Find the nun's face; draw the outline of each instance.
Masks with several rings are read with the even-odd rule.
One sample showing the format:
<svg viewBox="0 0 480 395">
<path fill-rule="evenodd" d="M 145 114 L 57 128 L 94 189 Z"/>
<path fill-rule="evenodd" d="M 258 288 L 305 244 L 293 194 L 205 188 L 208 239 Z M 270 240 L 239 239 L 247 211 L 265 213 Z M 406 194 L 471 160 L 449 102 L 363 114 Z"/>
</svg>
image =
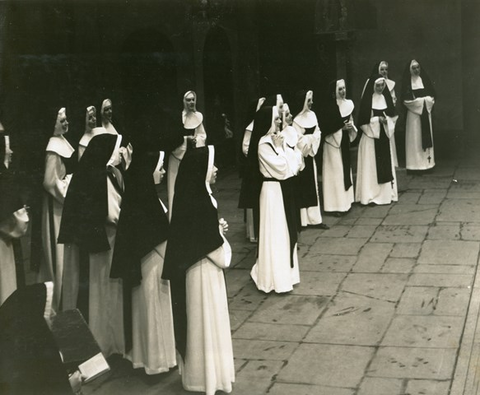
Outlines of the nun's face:
<svg viewBox="0 0 480 395">
<path fill-rule="evenodd" d="M 345 99 L 346 95 L 346 87 L 343 83 L 341 86 L 340 84 L 337 90 L 337 93 L 340 99 Z"/>
<path fill-rule="evenodd" d="M 277 115 L 274 120 L 275 127 L 276 131 L 279 131 L 280 130 L 282 121 L 280 115 Z"/>
<path fill-rule="evenodd" d="M 105 121 L 111 122 L 112 121 L 113 111 L 112 106 L 113 105 L 109 104 L 105 106 L 103 112 L 103 117 Z"/>
<path fill-rule="evenodd" d="M 185 98 L 186 105 L 188 110 L 190 111 L 194 111 L 195 109 L 196 101 L 195 96 L 193 93 L 189 93 Z"/>
<path fill-rule="evenodd" d="M 284 103 L 282 99 L 277 99 L 277 106 L 279 114 L 282 114 L 284 111 Z"/>
<path fill-rule="evenodd" d="M 287 125 L 291 126 L 293 122 L 293 117 L 289 110 L 286 110 L 285 113 L 285 121 Z"/>
<path fill-rule="evenodd" d="M 88 118 L 87 123 L 89 128 L 92 129 L 96 127 L 96 114 L 94 112 L 90 112 L 88 115 Z"/>
<path fill-rule="evenodd" d="M 64 114 L 59 117 L 58 122 L 60 126 L 60 128 L 58 128 L 54 134 L 58 136 L 61 135 L 62 135 L 68 132 L 68 123 L 67 118 L 65 114 Z"/>
<path fill-rule="evenodd" d="M 381 94 L 383 91 L 385 87 L 385 81 L 381 80 L 383 81 L 376 82 L 374 87 L 375 93 Z"/>
<path fill-rule="evenodd" d="M 384 63 L 382 63 L 379 68 L 379 74 L 385 78 L 389 77 L 388 76 L 388 65 L 387 65 Z"/>
<path fill-rule="evenodd" d="M 417 63 L 413 63 L 413 65 L 411 67 L 411 74 L 414 76 L 419 76 L 421 71 L 420 65 Z"/>
<path fill-rule="evenodd" d="M 308 110 L 311 110 L 313 104 L 313 100 L 311 97 L 307 99 L 307 106 Z"/>
</svg>

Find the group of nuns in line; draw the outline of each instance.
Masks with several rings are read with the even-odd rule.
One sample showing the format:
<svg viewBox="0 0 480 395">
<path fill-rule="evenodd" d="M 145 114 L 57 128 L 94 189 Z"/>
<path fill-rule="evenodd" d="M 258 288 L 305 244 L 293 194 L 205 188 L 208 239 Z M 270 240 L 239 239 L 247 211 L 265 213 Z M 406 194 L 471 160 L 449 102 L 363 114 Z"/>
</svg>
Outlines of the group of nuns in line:
<svg viewBox="0 0 480 395">
<path fill-rule="evenodd" d="M 157 374 L 178 365 L 185 389 L 213 395 L 218 389 L 230 393 L 235 377 L 224 271 L 230 264 L 232 252 L 224 234 L 229 228 L 225 220 L 218 219 L 217 206 L 210 187 L 216 177 L 213 146 L 206 146 L 207 137 L 201 113 L 196 110 L 196 93 L 189 90 L 183 97 L 184 110 L 169 127 L 176 132 L 169 138 L 162 138 L 163 125 L 154 125 L 153 133 L 137 132 L 137 136 L 156 136 L 150 141 L 130 141 L 117 132 L 112 122 L 112 101 L 106 98 L 100 109 L 101 126 L 97 126 L 97 108 L 88 106 L 85 113 L 85 131 L 76 151 L 63 135 L 69 131 L 65 107 L 58 111 L 53 133 L 46 148 L 42 232 L 44 259 L 38 277 L 39 282 L 54 281 L 52 305 L 55 310 L 81 309 L 105 357 L 117 353 L 129 359 L 135 368 L 144 368 L 147 374 Z M 346 83 L 342 78 L 331 83 L 326 104 L 319 112 L 319 120 L 312 109 L 313 91 L 301 91 L 292 103 L 286 104 L 280 94 L 257 100 L 252 106 L 242 145 L 246 160 L 238 207 L 246 209 L 247 238 L 258 243 L 258 254 L 250 274 L 258 289 L 264 292 L 289 292 L 300 281 L 297 248 L 298 234 L 303 227 L 327 229 L 322 220 L 315 155 L 322 149 L 322 175 L 323 211 L 339 215 L 348 212 L 355 200 L 363 205 L 388 204 L 398 199 L 395 169 L 398 165 L 394 136 L 396 113 L 395 83 L 388 78 L 388 63 L 383 61 L 376 65 L 363 90 L 356 126 L 353 120 L 354 103 L 346 98 Z M 28 212 L 9 168 L 12 154 L 9 137 L 0 125 L 0 271 L 0 305 L 16 290 L 20 266 L 15 260 L 19 240 L 28 230 Z M 426 170 L 435 166 L 431 115 L 435 96 L 433 85 L 417 61 L 413 60 L 406 66 L 400 99 L 406 110 L 406 170 Z M 165 151 L 168 155 L 168 210 L 159 199 L 156 187 L 164 176 Z M 359 138 L 356 188 L 354 193 L 350 156 L 350 143 Z"/>
<path fill-rule="evenodd" d="M 364 205 L 385 205 L 398 200 L 398 194 L 395 169 L 398 165 L 394 133 L 397 120 L 395 82 L 388 78 L 388 63 L 383 61 L 375 65 L 363 89 L 356 125 L 353 118 L 354 103 L 346 97 L 346 83 L 342 78 L 331 82 L 325 104 L 320 110 L 318 119 L 312 108 L 313 91 L 300 91 L 292 105 L 285 103 L 281 94 L 256 100 L 252 105 L 242 144 L 242 151 L 246 158 L 238 207 L 246 210 L 246 237 L 252 242 L 258 242 L 257 258 L 250 274 L 258 289 L 267 293 L 272 291 L 279 293 L 289 292 L 300 281 L 297 251 L 298 234 L 307 227 L 329 229 L 322 222 L 315 155 L 322 149 L 322 173 L 323 211 L 339 217 L 346 214 L 354 201 Z M 401 94 L 401 100 L 406 109 L 406 170 L 426 170 L 434 167 L 432 117 L 435 93 L 431 82 L 415 59 L 406 66 Z M 350 154 L 350 145 L 358 140 L 358 152 L 356 187 L 354 192 Z"/>
<path fill-rule="evenodd" d="M 158 374 L 178 365 L 184 388 L 212 395 L 218 390 L 231 392 L 235 376 L 224 269 L 230 265 L 232 250 L 224 235 L 228 228 L 227 221 L 218 218 L 217 204 L 209 184 L 216 182 L 217 169 L 214 164 L 214 146 L 207 146 L 202 114 L 196 110 L 196 93 L 190 90 L 183 97 L 184 110 L 170 126 L 176 128 L 170 139 L 154 139 L 150 141 L 127 141 L 115 128 L 112 122 L 112 101 L 105 99 L 100 109 L 101 126 L 97 126 L 96 107 L 88 106 L 85 113 L 85 132 L 76 151 L 63 135 L 69 131 L 65 107 L 58 111 L 53 134 L 47 145 L 44 180 L 43 234 L 44 260 L 38 276 L 38 282 L 54 281 L 52 307 L 57 311 L 79 308 L 87 320 L 90 329 L 105 357 L 118 353 L 131 361 L 135 368 L 143 368 L 147 374 Z M 25 233 L 29 220 L 21 221 L 27 210 L 10 195 L 8 207 L 13 214 L 5 223 L 12 238 Z M 15 262 L 5 265 L 2 259 L 0 288 L 3 302 L 14 290 Z M 169 160 L 168 210 L 158 197 L 156 185 L 160 183 L 164 175 L 165 151 L 171 152 Z M 4 251 L 4 238 L 0 237 L 0 246 Z M 3 211 L 0 231 L 4 231 Z"/>
</svg>

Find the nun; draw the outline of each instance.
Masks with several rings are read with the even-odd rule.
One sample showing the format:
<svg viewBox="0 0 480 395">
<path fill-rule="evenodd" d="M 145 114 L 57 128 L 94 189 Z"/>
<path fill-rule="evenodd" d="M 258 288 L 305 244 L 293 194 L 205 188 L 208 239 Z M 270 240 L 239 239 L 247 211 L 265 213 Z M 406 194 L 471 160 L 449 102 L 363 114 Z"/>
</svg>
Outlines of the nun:
<svg viewBox="0 0 480 395">
<path fill-rule="evenodd" d="M 214 146 L 210 146 L 187 151 L 178 173 L 169 237 L 166 250 L 163 278 L 170 280 L 172 295 L 176 346 L 180 356 L 178 361 L 184 389 L 214 395 L 216 391 L 231 392 L 235 376 L 232 343 L 224 269 L 230 266 L 232 250 L 224 235 L 229 225 L 222 219 L 218 220 L 217 203 L 213 197 L 210 185 L 215 182 L 217 170 L 214 164 Z"/>
<path fill-rule="evenodd" d="M 73 170 L 73 157 L 74 149 L 63 135 L 68 132 L 69 126 L 65 108 L 61 108 L 58 112 L 54 129 L 53 135 L 50 139 L 46 148 L 45 170 L 43 182 L 44 192 L 42 219 L 42 240 L 44 255 L 44 264 L 40 267 L 39 276 L 40 282 L 51 281 L 55 283 L 53 306 L 58 310 L 61 300 L 64 264 L 64 246 L 57 243 L 65 198 L 67 193 L 72 176 Z"/>
<path fill-rule="evenodd" d="M 119 134 L 114 126 L 112 122 L 113 118 L 113 105 L 111 100 L 107 98 L 108 99 L 103 100 L 101 107 L 101 121 L 102 127 L 106 130 L 102 132 L 104 132 L 115 135 Z M 133 151 L 133 147 L 131 143 L 123 136 L 122 145 L 119 150 L 121 158 L 121 163 L 119 167 L 122 171 L 126 171 L 130 165 Z"/>
<path fill-rule="evenodd" d="M 122 201 L 122 207 L 119 220 L 110 276 L 114 278 L 119 278 L 123 280 L 126 356 L 132 363 L 134 368 L 143 368 L 147 374 L 151 375 L 165 372 L 176 365 L 175 346 L 170 289 L 169 281 L 161 278 L 163 267 L 169 223 L 165 207 L 157 195 L 156 185 L 160 183 L 165 173 L 163 168 L 164 152 L 141 152 L 136 150 L 130 167 L 125 176 L 126 189 Z"/>
<path fill-rule="evenodd" d="M 259 111 L 265 101 L 264 96 L 255 101 L 254 106 L 249 113 L 248 119 L 250 123 L 246 127 L 242 144 L 242 151 L 246 159 L 246 165 L 242 177 L 242 181 L 240 195 L 239 208 L 242 208 L 246 210 L 246 238 L 252 243 L 256 243 L 258 240 L 258 236 L 255 230 L 258 228 L 258 211 L 254 212 L 253 204 L 247 202 L 248 198 L 247 197 L 250 183 L 251 185 L 253 173 L 257 170 L 258 172 L 258 165 L 253 164 L 253 169 L 252 166 L 252 159 L 255 155 L 252 154 L 250 160 L 248 154 L 253 131 L 255 114 Z"/>
<path fill-rule="evenodd" d="M 96 126 L 97 120 L 96 116 L 97 112 L 95 106 L 90 106 L 86 108 L 85 131 L 81 138 L 79 142 L 78 151 L 78 160 L 80 161 L 81 158 L 91 139 L 97 135 L 108 132 L 105 128 Z"/>
<path fill-rule="evenodd" d="M 395 107 L 397 102 L 397 98 L 395 88 L 396 83 L 389 78 L 389 63 L 383 60 L 378 63 L 374 65 L 371 75 L 376 75 L 378 74 L 384 77 L 387 85 L 387 88 L 390 92 L 394 106 Z M 396 168 L 398 166 L 398 159 L 396 147 L 396 143 L 395 138 L 391 138 L 391 143 L 392 147 L 391 147 L 393 159 Z"/>
<path fill-rule="evenodd" d="M 25 235 L 28 229 L 29 217 L 20 194 L 20 189 L 14 174 L 10 169 L 12 154 L 9 145 L 9 136 L 0 134 L 0 306 L 16 290 L 18 285 L 24 282 L 23 273 L 20 269 L 17 274 L 16 261 L 18 258 L 16 244 L 21 248 L 21 246 L 18 242 L 21 237 Z M 16 277 L 20 277 L 18 282 Z M 24 262 L 20 262 L 22 266 Z"/>
<path fill-rule="evenodd" d="M 106 133 L 95 136 L 90 142 L 81 159 L 65 200 L 65 208 L 61 224 L 58 242 L 64 244 L 75 243 L 79 249 L 87 254 L 88 259 L 80 261 L 79 278 L 88 278 L 88 308 L 89 326 L 105 357 L 115 353 L 124 355 L 123 304 L 122 284 L 120 279 L 110 279 L 110 273 L 117 226 L 124 187 L 123 176 L 117 167 L 121 162 L 120 147 L 123 136 Z"/>
<path fill-rule="evenodd" d="M 191 147 L 196 148 L 205 146 L 206 142 L 207 136 L 203 123 L 203 114 L 196 109 L 197 97 L 195 91 L 187 91 L 183 97 L 183 110 L 181 115 L 182 123 L 181 129 L 183 136 L 183 142 L 172 151 L 169 157 L 167 176 L 168 206 L 169 219 L 171 219 L 173 202 L 175 191 L 175 185 L 176 179 L 182 159 L 187 149 Z"/>
<path fill-rule="evenodd" d="M 266 293 L 273 291 L 277 293 L 283 293 L 293 291 L 293 285 L 300 283 L 297 250 L 297 241 L 300 228 L 300 217 L 295 197 L 295 177 L 298 173 L 301 163 L 301 153 L 286 144 L 284 136 L 280 131 L 282 121 L 276 107 L 265 107 L 262 111 L 268 121 L 265 135 L 260 138 L 258 149 L 259 168 L 263 177 L 263 181 L 260 194 L 260 218 L 258 256 L 250 274 L 258 289 Z"/>
<path fill-rule="evenodd" d="M 398 200 L 397 186 L 395 168 L 392 157 L 390 139 L 393 137 L 397 118 L 392 99 L 384 78 L 380 75 L 375 75 L 370 78 L 365 88 L 361 101 L 358 122 L 362 131 L 358 151 L 358 158 L 355 200 L 363 205 L 384 205 Z"/>
<path fill-rule="evenodd" d="M 354 195 L 351 164 L 350 157 L 350 143 L 354 141 L 357 135 L 357 129 L 354 124 L 353 119 L 354 103 L 350 100 L 346 98 L 346 87 L 345 80 L 340 79 L 331 82 L 329 91 L 331 95 L 322 117 L 322 124 L 324 140 L 323 151 L 322 181 L 324 210 L 337 216 L 344 215 L 349 211 L 354 200 Z"/>
<path fill-rule="evenodd" d="M 321 133 L 315 112 L 311 110 L 313 103 L 313 91 L 301 91 L 297 93 L 297 109 L 294 117 L 293 124 L 300 136 L 298 145 L 304 157 L 305 168 L 299 173 L 301 217 L 301 223 L 303 228 L 309 227 L 323 229 L 328 229 L 328 226 L 322 223 L 322 219 L 318 188 L 318 180 L 317 167 L 315 161 L 315 157 L 318 151 L 321 139 Z"/>
<path fill-rule="evenodd" d="M 403 76 L 401 100 L 406 109 L 406 166 L 407 170 L 418 171 L 432 169 L 435 165 L 433 137 L 432 117 L 432 113 L 436 95 L 434 87 L 426 72 L 420 65 L 418 61 L 412 60 L 407 65 Z"/>
</svg>

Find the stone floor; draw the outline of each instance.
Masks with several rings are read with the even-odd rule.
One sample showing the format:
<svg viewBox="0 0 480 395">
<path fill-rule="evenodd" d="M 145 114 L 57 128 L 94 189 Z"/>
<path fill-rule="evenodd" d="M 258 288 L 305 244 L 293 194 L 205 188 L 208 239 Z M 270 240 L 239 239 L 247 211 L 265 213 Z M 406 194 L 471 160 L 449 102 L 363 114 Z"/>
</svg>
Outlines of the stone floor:
<svg viewBox="0 0 480 395">
<path fill-rule="evenodd" d="M 214 192 L 219 202 L 220 213 L 230 224 L 229 240 L 234 252 L 233 267 L 226 272 L 237 377 L 233 394 L 246 395 L 474 395 L 479 385 L 480 351 L 480 276 L 476 276 L 480 249 L 480 156 L 440 163 L 430 175 L 407 176 L 404 171 L 398 173 L 401 190 L 398 203 L 387 206 L 365 207 L 355 205 L 349 214 L 341 218 L 324 216 L 324 220 L 331 228 L 327 230 L 308 230 L 302 233 L 299 253 L 301 282 L 289 295 L 265 294 L 257 291 L 249 276 L 255 257 L 255 245 L 246 242 L 242 211 L 236 208 L 240 182 L 236 175 L 231 174 L 219 179 Z M 84 394 L 152 394 L 175 395 L 185 394 L 177 370 L 155 376 L 148 376 L 141 370 L 134 370 L 127 361 L 115 357 L 110 359 L 111 372 L 84 386 Z"/>
</svg>

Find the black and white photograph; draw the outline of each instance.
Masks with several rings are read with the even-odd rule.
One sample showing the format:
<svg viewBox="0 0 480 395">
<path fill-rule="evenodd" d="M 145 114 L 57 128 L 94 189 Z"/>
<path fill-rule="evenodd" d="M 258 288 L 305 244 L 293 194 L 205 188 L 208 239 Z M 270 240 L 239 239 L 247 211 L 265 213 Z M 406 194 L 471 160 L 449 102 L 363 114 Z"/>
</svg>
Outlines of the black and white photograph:
<svg viewBox="0 0 480 395">
<path fill-rule="evenodd" d="M 0 395 L 225 395 L 480 395 L 480 0 L 0 0 Z"/>
</svg>

